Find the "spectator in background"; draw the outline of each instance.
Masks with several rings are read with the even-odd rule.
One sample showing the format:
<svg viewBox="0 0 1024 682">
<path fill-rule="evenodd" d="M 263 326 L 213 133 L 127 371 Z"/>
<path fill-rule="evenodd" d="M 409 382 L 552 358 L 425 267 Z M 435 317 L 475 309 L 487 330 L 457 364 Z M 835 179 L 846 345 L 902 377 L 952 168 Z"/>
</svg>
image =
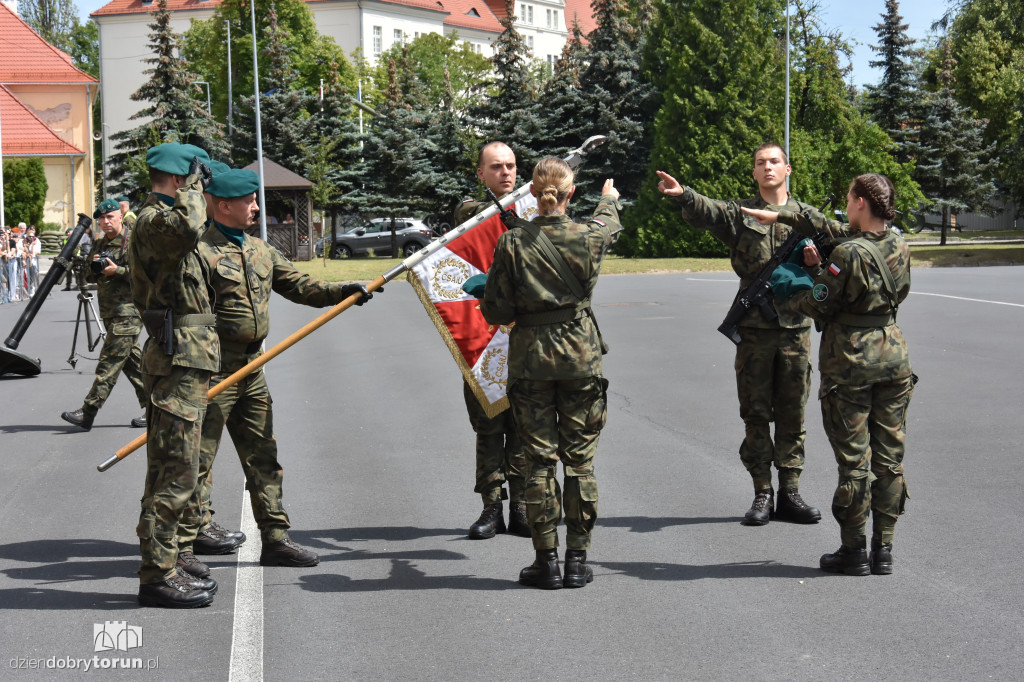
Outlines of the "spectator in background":
<svg viewBox="0 0 1024 682">
<path fill-rule="evenodd" d="M 30 225 L 25 240 L 26 262 L 27 284 L 27 292 L 30 297 L 35 295 L 39 282 L 39 256 L 41 252 L 41 243 L 36 234 L 35 225 Z"/>
<path fill-rule="evenodd" d="M 0 232 L 0 303 L 10 303 L 8 275 L 7 271 L 9 230 L 3 228 Z"/>
</svg>

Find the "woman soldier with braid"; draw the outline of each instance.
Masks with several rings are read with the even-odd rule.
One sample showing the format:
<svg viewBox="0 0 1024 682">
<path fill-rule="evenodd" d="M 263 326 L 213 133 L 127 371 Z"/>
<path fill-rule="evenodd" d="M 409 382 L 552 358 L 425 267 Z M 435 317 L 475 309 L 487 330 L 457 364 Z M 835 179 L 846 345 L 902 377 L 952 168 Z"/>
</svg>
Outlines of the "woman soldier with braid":
<svg viewBox="0 0 1024 682">
<path fill-rule="evenodd" d="M 836 455 L 839 472 L 838 485 L 831 509 L 840 526 L 842 546 L 835 552 L 821 556 L 820 567 L 826 571 L 858 576 L 891 573 L 894 527 L 908 497 L 903 468 L 907 410 L 917 378 L 911 371 L 906 341 L 895 319 L 898 307 L 910 290 L 910 252 L 904 239 L 885 224 L 895 216 L 893 185 L 884 175 L 866 173 L 852 180 L 847 197 L 847 215 L 855 236 L 838 244 L 825 264 L 813 246 L 804 250 L 805 265 L 818 270 L 814 279 L 796 265 L 782 265 L 772 277 L 773 294 L 823 324 L 819 358 L 821 384 L 819 393 L 825 430 Z M 835 231 L 836 224 L 814 225 L 827 219 L 785 211 L 778 213 L 744 209 L 764 225 L 779 220 L 810 236 L 815 228 Z M 871 554 L 866 553 L 866 527 L 869 515 L 872 521 Z"/>
<path fill-rule="evenodd" d="M 605 255 L 621 230 L 618 215 L 618 193 L 611 179 L 605 181 L 601 199 L 591 219 L 578 225 L 565 214 L 575 188 L 573 170 L 562 160 L 550 156 L 540 161 L 534 170 L 531 191 L 537 198 L 539 214 L 531 223 L 515 219 L 497 241 L 493 264 L 487 276 L 481 311 L 490 324 L 511 324 L 507 375 L 509 400 L 529 468 L 525 494 L 528 520 L 536 556 L 535 562 L 520 572 L 519 583 L 542 588 L 583 587 L 594 578 L 585 558 L 597 514 L 597 488 L 593 462 L 600 433 L 606 419 L 606 381 L 602 376 L 603 342 L 589 302 Z M 559 571 L 557 527 L 564 505 L 566 529 L 565 580 Z M 564 466 L 564 495 L 560 490 L 556 475 L 559 462 Z"/>
</svg>

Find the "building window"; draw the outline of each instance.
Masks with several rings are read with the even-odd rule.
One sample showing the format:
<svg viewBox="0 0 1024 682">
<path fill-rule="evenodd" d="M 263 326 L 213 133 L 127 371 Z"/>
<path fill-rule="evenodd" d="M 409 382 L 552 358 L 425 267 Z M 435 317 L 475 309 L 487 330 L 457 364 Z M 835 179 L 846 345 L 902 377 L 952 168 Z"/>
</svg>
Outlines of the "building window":
<svg viewBox="0 0 1024 682">
<path fill-rule="evenodd" d="M 558 58 L 554 55 L 547 55 L 547 64 L 549 68 L 553 71 Z"/>
<path fill-rule="evenodd" d="M 521 18 L 524 23 L 533 25 L 533 6 L 524 4 L 521 9 Z"/>
<path fill-rule="evenodd" d="M 398 45 L 402 45 L 404 36 L 402 29 L 394 29 L 393 36 L 394 44 Z"/>
<path fill-rule="evenodd" d="M 552 12 L 549 8 L 545 11 L 546 15 L 546 28 L 552 28 L 553 21 L 552 20 Z"/>
<path fill-rule="evenodd" d="M 532 53 L 532 51 L 534 47 L 534 38 L 531 34 L 531 36 L 527 36 L 527 42 L 528 48 L 529 48 Z"/>
<path fill-rule="evenodd" d="M 382 53 L 382 27 L 378 26 L 372 26 L 373 44 L 373 55 L 379 55 Z"/>
</svg>

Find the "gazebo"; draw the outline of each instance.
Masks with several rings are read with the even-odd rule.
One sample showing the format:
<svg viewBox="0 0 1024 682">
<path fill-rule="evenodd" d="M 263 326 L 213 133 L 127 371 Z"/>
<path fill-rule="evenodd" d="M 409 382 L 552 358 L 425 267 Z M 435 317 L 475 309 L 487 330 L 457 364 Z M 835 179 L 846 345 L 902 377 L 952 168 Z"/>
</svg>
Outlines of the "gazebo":
<svg viewBox="0 0 1024 682">
<path fill-rule="evenodd" d="M 312 202 L 309 194 L 312 182 L 264 157 L 264 187 L 267 206 L 260 206 L 261 211 L 267 216 L 267 241 L 291 260 L 312 260 Z M 255 161 L 245 168 L 259 173 L 259 163 Z M 260 230 L 258 224 L 247 231 L 255 236 L 259 236 Z"/>
</svg>

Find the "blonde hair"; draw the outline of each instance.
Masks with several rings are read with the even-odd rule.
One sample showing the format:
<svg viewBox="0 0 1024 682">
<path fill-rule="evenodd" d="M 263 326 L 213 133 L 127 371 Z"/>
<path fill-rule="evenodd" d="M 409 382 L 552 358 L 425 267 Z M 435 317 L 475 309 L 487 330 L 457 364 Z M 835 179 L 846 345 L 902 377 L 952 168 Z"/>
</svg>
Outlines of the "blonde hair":
<svg viewBox="0 0 1024 682">
<path fill-rule="evenodd" d="M 565 200 L 573 186 L 574 178 L 573 171 L 565 161 L 556 157 L 545 157 L 535 167 L 532 180 L 536 193 L 539 211 L 541 215 L 550 214 L 556 206 Z"/>
</svg>

